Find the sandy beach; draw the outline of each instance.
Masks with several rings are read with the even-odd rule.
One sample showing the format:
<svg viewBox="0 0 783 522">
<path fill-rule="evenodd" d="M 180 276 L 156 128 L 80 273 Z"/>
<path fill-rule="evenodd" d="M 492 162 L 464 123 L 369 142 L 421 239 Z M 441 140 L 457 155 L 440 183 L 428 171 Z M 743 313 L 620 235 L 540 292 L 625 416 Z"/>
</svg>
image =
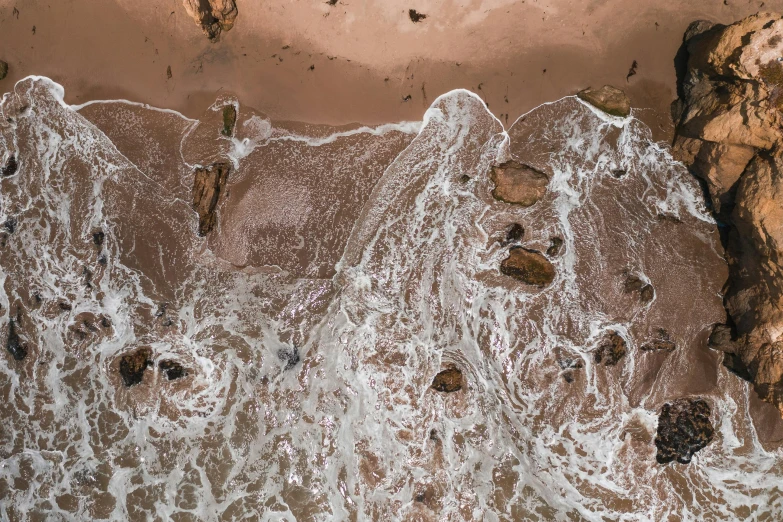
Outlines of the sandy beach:
<svg viewBox="0 0 783 522">
<path fill-rule="evenodd" d="M 190 116 L 199 116 L 220 91 L 234 92 L 242 102 L 278 119 L 335 124 L 358 122 L 372 124 L 418 118 L 438 95 L 461 86 L 480 94 L 497 117 L 508 123 L 537 105 L 569 95 L 588 86 L 609 83 L 626 89 L 635 107 L 654 109 L 641 115 L 659 132 L 667 126 L 668 105 L 676 97 L 673 59 L 689 21 L 703 18 L 726 23 L 760 10 L 783 10 L 783 0 L 760 2 L 709 0 L 632 3 L 617 1 L 476 1 L 461 3 L 447 1 L 415 0 L 408 4 L 380 2 L 288 2 L 273 5 L 239 1 L 235 27 L 212 44 L 188 16 L 180 0 L 155 2 L 122 0 L 45 2 L 36 0 L 21 4 L 6 0 L 0 1 L 0 44 L 11 71 L 0 87 L 8 91 L 16 80 L 31 74 L 46 75 L 65 86 L 67 102 L 78 104 L 93 99 L 126 99 L 176 109 Z M 427 15 L 414 24 L 408 9 Z M 638 64 L 637 74 L 625 79 L 634 59 Z"/>
</svg>

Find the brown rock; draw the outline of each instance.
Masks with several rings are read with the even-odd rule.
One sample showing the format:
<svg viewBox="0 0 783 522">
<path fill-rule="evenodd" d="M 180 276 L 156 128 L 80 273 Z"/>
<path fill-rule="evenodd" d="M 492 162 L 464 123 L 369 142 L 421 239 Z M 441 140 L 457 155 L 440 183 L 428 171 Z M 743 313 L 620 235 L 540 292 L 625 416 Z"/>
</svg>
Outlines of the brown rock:
<svg viewBox="0 0 783 522">
<path fill-rule="evenodd" d="M 638 293 L 640 300 L 645 303 L 651 302 L 654 297 L 654 291 L 653 287 L 636 276 L 632 275 L 628 275 L 624 283 L 624 293 Z"/>
<path fill-rule="evenodd" d="M 8 67 L 9 69 L 7 62 L 0 60 L 0 80 L 2 80 L 6 77 L 8 72 Z"/>
<path fill-rule="evenodd" d="M 148 347 L 142 347 L 121 356 L 119 366 L 119 371 L 122 377 L 125 386 L 133 386 L 142 382 L 146 368 L 152 364 L 152 350 Z"/>
<path fill-rule="evenodd" d="M 199 227 L 198 232 L 200 236 L 204 236 L 212 230 L 217 222 L 216 209 L 219 202 L 220 196 L 224 189 L 231 167 L 226 163 L 217 163 L 207 167 L 196 168 L 192 196 L 192 206 L 199 216 Z"/>
<path fill-rule="evenodd" d="M 657 338 L 651 340 L 641 345 L 640 350 L 647 352 L 673 352 L 676 348 L 676 344 L 665 330 L 659 329 Z"/>
<path fill-rule="evenodd" d="M 678 97 L 672 111 L 677 120 L 674 151 L 705 184 L 718 219 L 727 225 L 726 255 L 729 266 L 729 281 L 724 302 L 735 329 L 724 325 L 715 328 L 710 337 L 710 346 L 724 352 L 724 365 L 742 377 L 750 380 L 761 398 L 774 404 L 783 413 L 783 242 L 783 177 L 780 173 L 783 168 L 783 65 L 778 60 L 783 54 L 783 21 L 779 14 L 758 13 L 729 26 L 695 23 L 688 29 L 679 57 L 680 63 Z"/>
<path fill-rule="evenodd" d="M 238 14 L 235 0 L 183 0 L 183 4 L 187 13 L 202 29 L 205 35 L 213 42 L 218 41 L 222 32 L 229 31 L 233 26 Z"/>
<path fill-rule="evenodd" d="M 663 464 L 675 461 L 685 464 L 690 462 L 694 453 L 706 447 L 711 441 L 714 435 L 714 429 L 710 420 L 711 410 L 709 404 L 701 398 L 691 399 L 682 397 L 664 405 L 659 416 L 655 443 L 657 450 L 656 459 L 658 463 Z"/>
<path fill-rule="evenodd" d="M 223 119 L 223 128 L 221 132 L 224 136 L 231 137 L 233 133 L 236 122 L 237 115 L 235 106 L 232 103 L 223 107 L 222 113 Z"/>
<path fill-rule="evenodd" d="M 554 257 L 558 256 L 561 250 L 563 243 L 563 239 L 559 237 L 552 237 L 550 240 L 550 245 L 547 249 L 546 254 L 550 257 Z"/>
<path fill-rule="evenodd" d="M 168 380 L 174 380 L 179 379 L 188 375 L 187 370 L 179 363 L 173 360 L 163 360 L 159 362 L 158 367 Z"/>
<path fill-rule="evenodd" d="M 518 247 L 515 247 L 510 250 L 509 255 L 506 259 L 502 261 L 500 268 L 502 274 L 513 277 L 527 284 L 539 287 L 545 287 L 553 282 L 555 275 L 554 267 L 545 256 L 537 252 Z"/>
<path fill-rule="evenodd" d="M 454 366 L 442 371 L 435 376 L 432 384 L 432 388 L 440 392 L 450 393 L 458 391 L 462 389 L 463 376 L 461 371 Z"/>
<path fill-rule="evenodd" d="M 625 340 L 615 331 L 610 331 L 610 333 L 597 349 L 594 353 L 594 359 L 597 364 L 603 363 L 606 366 L 614 366 L 625 356 L 627 349 Z"/>
<path fill-rule="evenodd" d="M 629 99 L 623 91 L 609 85 L 605 85 L 599 89 L 588 88 L 577 93 L 578 97 L 583 100 L 601 110 L 611 115 L 621 117 L 627 117 L 630 113 L 631 108 Z"/>
<path fill-rule="evenodd" d="M 549 180 L 545 174 L 531 167 L 513 161 L 509 161 L 491 168 L 490 177 L 495 186 L 492 192 L 493 197 L 504 202 L 529 207 L 536 203 L 545 194 Z"/>
</svg>

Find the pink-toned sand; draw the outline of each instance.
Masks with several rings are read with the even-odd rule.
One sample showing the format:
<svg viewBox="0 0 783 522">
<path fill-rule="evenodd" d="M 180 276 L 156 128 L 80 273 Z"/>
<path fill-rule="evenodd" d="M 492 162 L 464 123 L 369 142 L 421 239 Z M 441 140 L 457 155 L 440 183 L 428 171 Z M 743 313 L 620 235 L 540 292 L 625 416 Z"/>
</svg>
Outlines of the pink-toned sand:
<svg viewBox="0 0 783 522">
<path fill-rule="evenodd" d="M 699 17 L 727 23 L 761 9 L 783 11 L 783 1 L 710 0 L 629 2 L 624 0 L 557 0 L 481 1 L 411 0 L 407 2 L 340 0 L 333 6 L 318 0 L 271 2 L 237 0 L 239 13 L 235 26 L 216 43 L 210 43 L 186 13 L 180 0 L 95 0 L 25 1 L 0 0 L 0 58 L 10 63 L 10 75 L 0 83 L 0 89 L 9 90 L 15 81 L 29 74 L 47 75 L 65 86 L 67 102 L 78 103 L 97 98 L 124 98 L 179 110 L 189 115 L 200 115 L 220 91 L 233 91 L 244 102 L 275 118 L 322 123 L 372 123 L 421 118 L 424 109 L 440 94 L 460 86 L 478 92 L 502 121 L 510 121 L 536 105 L 568 95 L 587 86 L 609 83 L 626 88 L 635 106 L 652 108 L 648 122 L 664 126 L 668 105 L 675 96 L 674 58 L 686 26 Z M 407 12 L 412 8 L 428 16 L 423 21 L 413 24 Z M 638 61 L 638 74 L 625 81 L 633 60 Z M 169 65 L 174 76 L 166 79 Z"/>
</svg>

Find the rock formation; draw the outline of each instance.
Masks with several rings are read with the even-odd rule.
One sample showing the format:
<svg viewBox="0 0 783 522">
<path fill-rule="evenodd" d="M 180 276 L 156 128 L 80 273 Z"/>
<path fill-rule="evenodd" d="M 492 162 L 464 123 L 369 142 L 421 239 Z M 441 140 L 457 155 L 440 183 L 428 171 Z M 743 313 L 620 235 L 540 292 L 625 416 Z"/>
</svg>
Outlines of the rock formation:
<svg viewBox="0 0 783 522">
<path fill-rule="evenodd" d="M 183 0 L 183 4 L 187 13 L 196 23 L 210 40 L 214 42 L 218 41 L 222 32 L 229 31 L 233 26 L 238 14 L 235 0 Z"/>
<path fill-rule="evenodd" d="M 755 14 L 727 27 L 703 21 L 695 22 L 688 28 L 678 58 L 679 98 L 671 108 L 677 126 L 673 152 L 703 181 L 716 218 L 723 225 L 729 274 L 725 303 L 730 323 L 714 335 L 710 345 L 727 353 L 724 361 L 733 371 L 752 380 L 755 389 L 763 400 L 773 403 L 783 414 L 783 229 L 783 161 L 781 124 L 783 119 L 783 21 L 780 14 Z"/>
<path fill-rule="evenodd" d="M 198 232 L 200 236 L 204 236 L 212 230 L 217 222 L 216 209 L 219 202 L 220 196 L 224 189 L 230 169 L 229 165 L 225 163 L 218 163 L 205 167 L 196 168 L 192 196 L 192 206 L 199 216 L 199 225 Z"/>
<path fill-rule="evenodd" d="M 22 343 L 16 330 L 16 326 L 14 321 L 10 319 L 8 327 L 8 332 L 6 346 L 8 352 L 12 355 L 15 360 L 23 360 L 27 355 L 28 351 L 26 346 Z"/>
<path fill-rule="evenodd" d="M 8 71 L 8 66 L 7 62 L 3 61 L 0 60 L 0 80 L 4 79 L 7 75 Z"/>
<path fill-rule="evenodd" d="M 547 258 L 538 252 L 533 251 L 518 247 L 512 247 L 508 257 L 502 261 L 500 268 L 501 273 L 512 277 L 532 286 L 543 287 L 547 286 L 554 280 L 555 274 L 554 268 Z"/>
<path fill-rule="evenodd" d="M 176 361 L 166 359 L 168 360 L 161 360 L 158 365 L 159 369 L 163 374 L 169 381 L 179 379 L 188 375 L 187 371 L 181 364 Z"/>
<path fill-rule="evenodd" d="M 545 194 L 549 180 L 545 174 L 531 167 L 516 162 L 512 160 L 492 167 L 490 173 L 490 179 L 496 185 L 491 194 L 497 199 L 509 203 L 529 207 L 536 203 Z"/>
<path fill-rule="evenodd" d="M 614 366 L 627 354 L 627 345 L 625 340 L 615 331 L 610 331 L 608 336 L 601 343 L 594 353 L 594 361 L 598 364 L 603 364 L 606 366 Z"/>
<path fill-rule="evenodd" d="M 236 123 L 236 116 L 237 118 L 236 108 L 233 104 L 229 104 L 224 106 L 222 111 L 223 121 L 223 128 L 221 131 L 222 134 L 227 137 L 232 137 Z"/>
<path fill-rule="evenodd" d="M 710 420 L 711 409 L 707 402 L 700 398 L 682 398 L 663 405 L 659 418 L 655 443 L 657 448 L 656 461 L 661 464 L 669 463 L 675 460 L 680 463 L 686 464 L 690 462 L 694 453 L 706 447 L 714 437 L 714 429 Z"/>
<path fill-rule="evenodd" d="M 448 393 L 455 392 L 461 390 L 463 377 L 462 378 L 462 373 L 457 367 L 451 367 L 442 371 L 436 375 L 433 381 L 432 386 L 436 391 Z"/>
<path fill-rule="evenodd" d="M 129 387 L 138 384 L 142 382 L 145 370 L 152 364 L 152 350 L 148 347 L 142 347 L 125 354 L 120 358 L 119 367 L 119 371 L 125 385 Z"/>
<path fill-rule="evenodd" d="M 588 88 L 577 93 L 578 97 L 583 100 L 601 110 L 611 115 L 619 117 L 627 117 L 630 113 L 631 108 L 629 99 L 623 91 L 609 85 L 605 85 L 599 89 Z"/>
</svg>

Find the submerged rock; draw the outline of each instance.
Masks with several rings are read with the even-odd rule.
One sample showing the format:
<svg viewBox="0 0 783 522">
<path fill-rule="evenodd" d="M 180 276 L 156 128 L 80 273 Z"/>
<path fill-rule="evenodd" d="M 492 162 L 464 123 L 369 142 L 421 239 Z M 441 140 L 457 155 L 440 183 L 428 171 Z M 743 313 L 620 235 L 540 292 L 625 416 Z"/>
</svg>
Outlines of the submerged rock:
<svg viewBox="0 0 783 522">
<path fill-rule="evenodd" d="M 233 104 L 229 104 L 224 106 L 222 111 L 223 123 L 223 128 L 221 132 L 225 137 L 231 137 L 233 134 L 236 122 L 237 115 L 235 106 Z"/>
<path fill-rule="evenodd" d="M 659 329 L 657 338 L 651 340 L 641 345 L 640 350 L 647 352 L 673 352 L 676 348 L 676 344 L 670 337 L 668 332 L 663 329 Z"/>
<path fill-rule="evenodd" d="M 9 67 L 7 62 L 0 60 L 0 80 L 3 80 L 7 75 Z"/>
<path fill-rule="evenodd" d="M 22 360 L 27 356 L 28 352 L 27 348 L 21 341 L 16 329 L 16 325 L 14 321 L 10 319 L 9 323 L 6 347 L 8 351 L 16 361 Z"/>
<path fill-rule="evenodd" d="M 284 370 L 289 370 L 296 366 L 300 361 L 300 357 L 298 349 L 296 346 L 289 348 L 282 348 L 278 350 L 277 355 L 279 359 L 285 363 Z"/>
<path fill-rule="evenodd" d="M 619 117 L 627 117 L 630 113 L 631 108 L 629 99 L 623 91 L 612 86 L 606 85 L 599 89 L 587 88 L 577 93 L 578 97 L 583 100 L 601 110 L 611 115 Z"/>
<path fill-rule="evenodd" d="M 161 360 L 158 365 L 159 369 L 165 376 L 169 381 L 179 379 L 188 375 L 187 370 L 179 363 L 173 360 L 167 360 Z"/>
<path fill-rule="evenodd" d="M 518 247 L 510 249 L 509 256 L 501 262 L 500 271 L 505 275 L 512 277 L 532 286 L 545 287 L 553 282 L 555 275 L 554 267 L 545 256 L 537 252 Z"/>
<path fill-rule="evenodd" d="M 92 239 L 95 246 L 100 248 L 103 244 L 105 239 L 105 234 L 102 230 L 98 229 L 96 229 L 96 230 L 92 232 Z"/>
<path fill-rule="evenodd" d="M 12 175 L 16 173 L 18 169 L 18 164 L 15 156 L 11 155 L 7 160 L 5 165 L 2 170 L 2 176 L 7 177 Z"/>
<path fill-rule="evenodd" d="M 502 246 L 506 246 L 513 243 L 518 242 L 523 238 L 525 230 L 523 226 L 518 223 L 513 223 L 508 229 L 506 233 L 505 239 L 500 242 Z"/>
<path fill-rule="evenodd" d="M 451 367 L 442 371 L 435 376 L 432 384 L 432 388 L 440 392 L 450 393 L 458 391 L 462 389 L 463 376 L 461 371 L 455 367 Z"/>
<path fill-rule="evenodd" d="M 779 13 L 759 13 L 727 26 L 703 21 L 695 22 L 688 28 L 678 59 L 678 100 L 672 105 L 672 115 L 677 123 L 673 151 L 704 184 L 717 219 L 726 226 L 726 253 L 729 269 L 729 278 L 724 303 L 736 331 L 722 329 L 713 331 L 709 345 L 726 353 L 724 364 L 737 374 L 750 379 L 761 399 L 773 404 L 783 413 L 783 307 L 783 208 L 780 204 L 780 195 L 783 191 L 783 65 L 783 20 Z"/>
<path fill-rule="evenodd" d="M 129 387 L 141 383 L 143 379 L 144 373 L 148 366 L 152 366 L 152 350 L 148 347 L 142 347 L 121 356 L 119 366 L 119 371 L 122 377 L 125 386 Z"/>
<path fill-rule="evenodd" d="M 626 355 L 627 349 L 626 341 L 615 331 L 611 331 L 604 341 L 599 346 L 594 353 L 594 361 L 598 364 L 603 364 L 606 366 L 614 366 Z"/>
<path fill-rule="evenodd" d="M 549 257 L 555 257 L 559 255 L 564 242 L 562 238 L 558 237 L 552 237 L 550 240 L 550 246 L 547 248 L 546 253 Z"/>
<path fill-rule="evenodd" d="M 693 454 L 707 446 L 711 441 L 714 435 L 714 429 L 710 420 L 711 410 L 709 404 L 701 398 L 681 398 L 665 404 L 662 408 L 658 421 L 657 433 L 655 443 L 657 450 L 656 459 L 658 463 L 663 464 L 674 461 L 686 464 L 691 461 Z"/>
<path fill-rule="evenodd" d="M 512 160 L 496 166 L 492 166 L 490 172 L 490 179 L 495 185 L 492 194 L 494 198 L 507 203 L 516 204 L 525 207 L 533 206 L 545 194 L 549 180 L 545 174 L 529 166 L 518 163 Z"/>
<path fill-rule="evenodd" d="M 201 28 L 205 35 L 213 42 L 218 41 L 222 32 L 229 31 L 233 26 L 238 14 L 238 12 L 235 0 L 183 0 L 183 4 L 187 13 Z"/>
<path fill-rule="evenodd" d="M 192 193 L 192 206 L 199 216 L 199 223 L 198 234 L 203 237 L 212 230 L 217 222 L 216 209 L 225 186 L 231 167 L 225 163 L 217 163 L 207 167 L 196 168 Z"/>
<path fill-rule="evenodd" d="M 640 300 L 645 303 L 652 301 L 655 295 L 653 287 L 636 276 L 632 275 L 628 275 L 624 283 L 624 293 L 638 293 Z"/>
</svg>

